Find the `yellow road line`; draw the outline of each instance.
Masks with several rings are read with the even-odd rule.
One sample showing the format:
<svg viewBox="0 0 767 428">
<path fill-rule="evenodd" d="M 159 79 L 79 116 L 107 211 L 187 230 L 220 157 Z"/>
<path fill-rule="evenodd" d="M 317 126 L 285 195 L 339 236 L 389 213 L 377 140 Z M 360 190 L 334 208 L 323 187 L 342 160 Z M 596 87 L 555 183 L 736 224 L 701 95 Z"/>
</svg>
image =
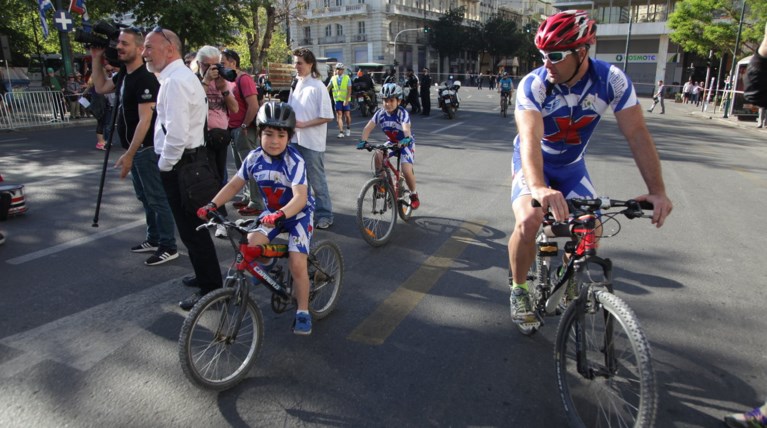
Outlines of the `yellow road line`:
<svg viewBox="0 0 767 428">
<path fill-rule="evenodd" d="M 428 258 L 421 267 L 417 270 L 402 284 L 394 291 L 361 323 L 351 332 L 347 339 L 357 342 L 373 345 L 382 345 L 397 327 L 420 302 L 448 269 L 453 265 L 453 261 L 462 253 L 469 244 L 476 243 L 475 237 L 481 230 L 485 223 L 471 222 L 464 222 L 457 228 L 456 232 L 438 249 L 436 253 Z"/>
</svg>

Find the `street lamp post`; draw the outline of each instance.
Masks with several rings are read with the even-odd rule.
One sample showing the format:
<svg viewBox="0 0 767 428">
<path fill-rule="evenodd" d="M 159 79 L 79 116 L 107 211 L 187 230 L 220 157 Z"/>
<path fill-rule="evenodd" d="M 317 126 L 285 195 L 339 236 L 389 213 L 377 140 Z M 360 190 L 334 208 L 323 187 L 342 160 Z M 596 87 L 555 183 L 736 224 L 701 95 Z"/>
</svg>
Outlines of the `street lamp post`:
<svg viewBox="0 0 767 428">
<path fill-rule="evenodd" d="M 399 65 L 397 61 L 396 50 L 397 52 L 397 40 L 400 35 L 405 32 L 412 31 L 423 31 L 425 27 L 421 27 L 419 28 L 409 29 L 405 29 L 400 31 L 395 35 L 394 42 L 394 57 L 393 61 L 397 64 L 395 66 L 397 70 L 398 73 L 399 71 Z"/>
</svg>

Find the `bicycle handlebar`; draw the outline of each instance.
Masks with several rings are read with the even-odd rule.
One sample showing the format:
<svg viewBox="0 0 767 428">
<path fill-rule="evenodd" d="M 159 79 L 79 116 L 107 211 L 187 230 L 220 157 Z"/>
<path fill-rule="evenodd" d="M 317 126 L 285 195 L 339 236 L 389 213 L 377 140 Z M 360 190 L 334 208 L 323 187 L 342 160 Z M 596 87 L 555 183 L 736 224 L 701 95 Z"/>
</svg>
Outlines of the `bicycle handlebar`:
<svg viewBox="0 0 767 428">
<path fill-rule="evenodd" d="M 626 207 L 626 209 L 619 212 L 630 219 L 642 217 L 651 217 L 651 215 L 646 215 L 643 210 L 654 210 L 653 204 L 647 201 L 637 201 L 633 199 L 625 200 L 617 200 L 606 197 L 598 198 L 575 198 L 567 199 L 568 207 L 571 213 L 572 218 L 576 212 L 584 212 L 593 213 L 598 210 L 606 210 L 616 207 Z M 540 202 L 534 199 L 531 203 L 533 207 L 541 207 Z"/>
<path fill-rule="evenodd" d="M 214 227 L 218 225 L 222 225 L 228 228 L 234 229 L 243 234 L 243 235 L 247 235 L 251 231 L 243 227 L 234 222 L 227 219 L 217 211 L 209 211 L 208 214 L 209 221 L 195 228 L 197 232 L 203 229 Z M 260 219 L 254 219 L 256 225 L 260 224 Z M 251 224 L 248 221 L 247 224 Z"/>
</svg>

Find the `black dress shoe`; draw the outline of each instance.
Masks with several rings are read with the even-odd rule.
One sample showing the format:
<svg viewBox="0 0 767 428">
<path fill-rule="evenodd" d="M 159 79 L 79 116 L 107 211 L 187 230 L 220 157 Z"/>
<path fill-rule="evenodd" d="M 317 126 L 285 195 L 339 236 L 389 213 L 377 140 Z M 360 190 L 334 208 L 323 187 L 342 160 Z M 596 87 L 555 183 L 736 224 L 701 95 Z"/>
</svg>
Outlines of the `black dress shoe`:
<svg viewBox="0 0 767 428">
<path fill-rule="evenodd" d="M 194 306 L 202 297 L 205 293 L 198 291 L 185 299 L 179 302 L 179 307 L 183 310 L 187 311 L 191 310 Z"/>
<path fill-rule="evenodd" d="M 182 279 L 182 282 L 184 286 L 192 288 L 200 288 L 199 284 L 196 277 L 192 275 L 191 276 L 187 276 Z"/>
</svg>

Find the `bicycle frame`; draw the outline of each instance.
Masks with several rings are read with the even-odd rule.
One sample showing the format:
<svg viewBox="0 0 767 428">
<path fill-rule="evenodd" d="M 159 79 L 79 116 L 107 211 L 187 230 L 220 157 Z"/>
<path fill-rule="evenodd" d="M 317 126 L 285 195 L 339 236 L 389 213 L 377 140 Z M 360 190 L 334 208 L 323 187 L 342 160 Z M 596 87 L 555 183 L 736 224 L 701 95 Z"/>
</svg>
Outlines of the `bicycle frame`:
<svg viewBox="0 0 767 428">
<path fill-rule="evenodd" d="M 381 168 L 385 174 L 389 185 L 393 192 L 395 201 L 399 200 L 400 194 L 400 189 L 398 184 L 402 174 L 401 169 L 401 152 L 398 150 L 395 155 L 397 159 L 396 162 L 396 168 L 393 164 L 389 155 L 389 149 L 377 149 L 381 154 L 383 158 L 381 164 Z M 380 172 L 380 169 L 376 174 L 377 176 Z M 377 152 L 375 156 L 379 155 Z"/>
<path fill-rule="evenodd" d="M 260 256 L 245 256 L 248 251 L 248 242 L 247 235 L 241 234 L 238 244 L 234 244 L 234 238 L 229 237 L 236 254 L 234 265 L 237 273 L 241 273 L 245 271 L 249 272 L 255 278 L 260 281 L 273 293 L 284 299 L 292 298 L 290 294 L 285 286 L 274 279 L 255 261 Z M 287 251 L 272 258 L 284 258 L 288 256 Z"/>
</svg>

